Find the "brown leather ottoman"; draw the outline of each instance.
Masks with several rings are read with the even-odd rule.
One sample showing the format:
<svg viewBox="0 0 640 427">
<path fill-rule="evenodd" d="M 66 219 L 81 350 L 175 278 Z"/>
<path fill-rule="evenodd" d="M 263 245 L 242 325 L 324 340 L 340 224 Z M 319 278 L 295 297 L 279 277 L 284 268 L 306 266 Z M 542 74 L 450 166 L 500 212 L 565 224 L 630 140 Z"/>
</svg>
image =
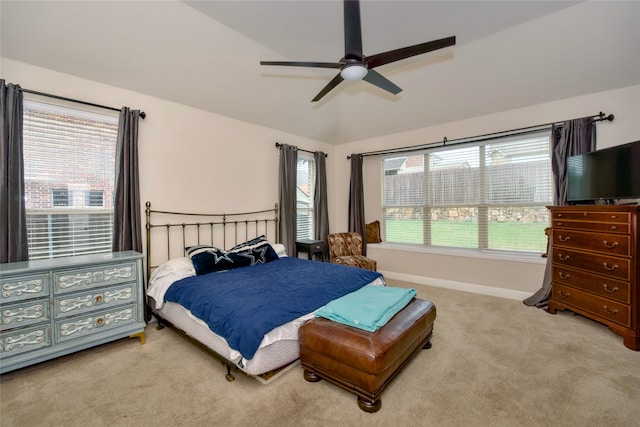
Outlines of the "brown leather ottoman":
<svg viewBox="0 0 640 427">
<path fill-rule="evenodd" d="M 358 407 L 367 412 L 377 412 L 381 406 L 380 395 L 390 382 L 422 348 L 427 349 L 431 347 L 430 341 L 436 316 L 436 308 L 432 302 L 414 298 L 406 307 L 395 315 L 386 325 L 374 332 L 369 332 L 323 318 L 315 318 L 305 323 L 299 328 L 300 358 L 306 380 L 312 382 L 324 379 L 357 395 Z"/>
</svg>

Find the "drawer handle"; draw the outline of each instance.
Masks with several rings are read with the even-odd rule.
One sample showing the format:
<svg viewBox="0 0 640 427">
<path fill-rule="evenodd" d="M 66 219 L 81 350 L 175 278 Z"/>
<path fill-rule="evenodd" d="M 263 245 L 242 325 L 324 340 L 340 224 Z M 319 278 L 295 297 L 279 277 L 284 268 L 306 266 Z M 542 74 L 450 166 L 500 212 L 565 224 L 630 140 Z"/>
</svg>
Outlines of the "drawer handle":
<svg viewBox="0 0 640 427">
<path fill-rule="evenodd" d="M 561 242 L 566 242 L 570 240 L 570 236 L 565 236 L 559 235 L 558 237 Z"/>
<path fill-rule="evenodd" d="M 566 274 L 561 271 L 559 273 L 560 278 L 564 280 L 570 279 L 571 275 L 567 273 L 568 274 Z"/>
<path fill-rule="evenodd" d="M 616 264 L 610 267 L 609 268 L 608 263 L 604 262 L 603 265 L 603 267 L 607 270 L 612 271 L 618 268 L 620 267 Z"/>
<path fill-rule="evenodd" d="M 558 213 L 557 216 L 558 217 L 562 217 L 563 216 L 562 213 Z"/>
<path fill-rule="evenodd" d="M 570 293 L 567 293 L 562 290 L 559 290 L 559 293 L 561 297 L 566 298 L 570 297 Z"/>
<path fill-rule="evenodd" d="M 104 323 L 104 319 L 103 318 L 100 318 L 96 319 L 97 326 L 98 325 L 102 325 Z"/>
<path fill-rule="evenodd" d="M 603 308 L 605 312 L 611 315 L 614 315 L 618 313 L 618 309 L 609 310 L 607 305 L 604 305 Z"/>
<path fill-rule="evenodd" d="M 612 227 L 611 225 L 611 230 L 616 230 L 619 228 L 617 226 L 613 225 Z"/>
<path fill-rule="evenodd" d="M 618 216 L 617 215 L 613 215 L 612 214 L 611 219 L 618 219 Z"/>
<path fill-rule="evenodd" d="M 603 283 L 603 287 L 606 292 L 613 293 L 617 292 L 620 289 L 617 287 L 612 288 L 614 289 L 609 289 L 608 286 L 609 285 L 605 283 L 604 285 Z"/>
<path fill-rule="evenodd" d="M 561 261 L 565 261 L 569 260 L 570 256 L 571 255 L 567 255 L 559 254 L 558 256 Z"/>
<path fill-rule="evenodd" d="M 564 224 L 562 222 L 558 222 L 557 224 L 558 226 L 562 226 Z"/>
<path fill-rule="evenodd" d="M 613 242 L 609 244 L 609 242 L 605 240 L 604 239 L 603 244 L 606 248 L 610 248 L 611 249 L 616 247 L 617 245 L 618 247 L 618 242 Z"/>
<path fill-rule="evenodd" d="M 102 302 L 102 298 L 103 299 L 101 295 L 97 295 L 95 298 L 95 302 L 98 303 Z"/>
</svg>

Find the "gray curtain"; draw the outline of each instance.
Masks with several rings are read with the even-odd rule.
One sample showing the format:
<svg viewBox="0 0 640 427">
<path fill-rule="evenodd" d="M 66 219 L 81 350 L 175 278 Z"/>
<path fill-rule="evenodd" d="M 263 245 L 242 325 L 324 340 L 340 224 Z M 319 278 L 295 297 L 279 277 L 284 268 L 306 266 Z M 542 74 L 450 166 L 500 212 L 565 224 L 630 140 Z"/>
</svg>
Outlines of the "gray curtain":
<svg viewBox="0 0 640 427">
<path fill-rule="evenodd" d="M 353 232 L 358 232 L 362 236 L 363 246 L 362 254 L 366 256 L 366 229 L 364 203 L 363 179 L 362 175 L 363 157 L 358 154 L 351 154 L 351 161 L 350 190 L 349 196 L 348 221 L 348 231 Z"/>
<path fill-rule="evenodd" d="M 567 204 L 567 175 L 566 160 L 568 156 L 576 155 L 586 153 L 595 150 L 596 144 L 596 126 L 591 118 L 583 118 L 564 122 L 558 131 L 555 126 L 551 129 L 554 134 L 553 143 L 552 165 L 555 187 L 554 204 L 558 206 Z M 555 134 L 558 135 L 556 139 Z"/>
<path fill-rule="evenodd" d="M 567 180 L 566 161 L 568 156 L 581 154 L 593 151 L 596 147 L 596 126 L 591 118 L 582 118 L 564 122 L 559 126 L 552 126 L 552 169 L 555 189 L 554 198 L 554 205 L 558 206 L 565 205 L 567 201 Z M 553 255 L 551 244 L 548 252 L 542 287 L 534 294 L 523 301 L 525 305 L 546 308 L 552 292 L 551 285 L 552 279 L 551 275 Z"/>
<path fill-rule="evenodd" d="M 297 202 L 297 160 L 298 156 L 296 147 L 281 143 L 280 148 L 279 179 L 279 212 L 280 216 L 279 225 L 279 231 L 280 243 L 284 244 L 289 256 L 297 256 L 296 242 Z"/>
<path fill-rule="evenodd" d="M 0 195 L 0 263 L 23 261 L 28 260 L 28 247 L 26 217 L 24 177 L 23 140 L 23 95 L 19 85 L 7 84 L 3 78 L 0 82 L 0 130 L 1 142 L 0 165 L 2 171 Z"/>
<path fill-rule="evenodd" d="M 140 206 L 138 156 L 138 126 L 140 114 L 140 110 L 131 110 L 127 107 L 123 107 L 120 112 L 116 153 L 116 166 L 114 212 L 114 225 L 112 251 L 119 251 L 132 250 L 142 252 L 141 215 Z"/>
<path fill-rule="evenodd" d="M 328 204 L 326 169 L 326 155 L 322 152 L 318 151 L 314 153 L 314 158 L 316 170 L 314 194 L 314 213 L 315 235 L 315 239 L 326 242 L 329 231 Z"/>
</svg>

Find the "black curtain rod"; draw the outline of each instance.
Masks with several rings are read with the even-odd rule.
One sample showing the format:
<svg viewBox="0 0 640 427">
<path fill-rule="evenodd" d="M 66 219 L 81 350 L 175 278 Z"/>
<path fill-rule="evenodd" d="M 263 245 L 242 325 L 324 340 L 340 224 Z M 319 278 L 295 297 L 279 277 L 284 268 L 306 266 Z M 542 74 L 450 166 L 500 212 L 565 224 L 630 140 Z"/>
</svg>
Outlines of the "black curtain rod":
<svg viewBox="0 0 640 427">
<path fill-rule="evenodd" d="M 311 151 L 303 149 L 296 147 L 295 148 L 296 150 L 305 152 L 313 154 L 317 153 L 319 151 Z M 276 142 L 275 145 L 277 148 L 281 148 L 282 144 L 278 142 Z M 325 158 L 329 156 L 326 153 L 325 152 L 324 154 Z"/>
<path fill-rule="evenodd" d="M 28 89 L 21 88 L 22 92 L 27 93 L 43 96 L 47 97 L 71 102 L 104 109 L 115 111 L 121 111 L 121 109 L 116 108 L 107 106 L 74 99 L 60 96 L 46 93 L 32 90 Z M 140 111 L 140 116 L 142 119 L 146 119 L 146 114 L 144 111 Z"/>
<path fill-rule="evenodd" d="M 449 141 L 446 136 L 442 141 L 422 145 L 403 147 L 394 149 L 374 151 L 356 154 L 363 157 L 399 153 L 417 151 L 442 146 L 460 144 L 470 142 L 484 141 L 501 138 L 507 136 L 514 136 L 523 135 L 555 125 L 559 124 L 559 121 L 545 124 L 520 128 L 508 131 L 498 132 L 481 135 L 473 137 L 461 138 Z M 582 117 L 583 118 L 590 118 L 594 121 L 614 121 L 614 114 L 607 115 L 600 111 L 597 115 Z M 349 155 L 346 159 L 350 159 L 353 156 Z"/>
</svg>

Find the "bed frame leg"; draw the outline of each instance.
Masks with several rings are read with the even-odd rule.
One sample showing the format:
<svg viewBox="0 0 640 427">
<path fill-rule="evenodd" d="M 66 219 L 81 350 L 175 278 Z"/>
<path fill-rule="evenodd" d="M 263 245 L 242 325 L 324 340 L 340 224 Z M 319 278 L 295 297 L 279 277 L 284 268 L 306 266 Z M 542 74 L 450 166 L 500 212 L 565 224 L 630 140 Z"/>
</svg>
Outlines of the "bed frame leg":
<svg viewBox="0 0 640 427">
<path fill-rule="evenodd" d="M 225 377 L 228 382 L 233 382 L 235 378 L 233 374 L 231 372 L 231 366 L 227 364 L 225 364 L 227 368 L 227 373 Z"/>
<path fill-rule="evenodd" d="M 156 316 L 157 323 L 156 328 L 157 330 L 161 330 L 164 329 L 165 326 L 160 317 Z"/>
</svg>

